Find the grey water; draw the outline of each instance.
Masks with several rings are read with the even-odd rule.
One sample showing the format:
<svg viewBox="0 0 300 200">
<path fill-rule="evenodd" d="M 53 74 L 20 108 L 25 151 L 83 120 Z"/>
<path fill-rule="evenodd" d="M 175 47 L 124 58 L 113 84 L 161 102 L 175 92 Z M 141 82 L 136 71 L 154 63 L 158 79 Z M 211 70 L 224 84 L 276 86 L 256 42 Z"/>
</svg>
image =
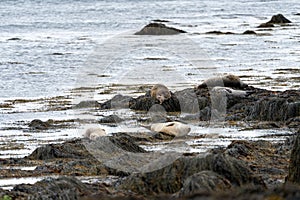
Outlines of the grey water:
<svg viewBox="0 0 300 200">
<path fill-rule="evenodd" d="M 117 92 L 133 95 L 139 94 L 137 85 L 149 85 L 159 81 L 166 84 L 173 90 L 196 86 L 207 77 L 220 74 L 231 73 L 241 76 L 242 80 L 253 86 L 275 90 L 299 89 L 300 81 L 300 16 L 295 14 L 300 13 L 300 2 L 296 0 L 283 1 L 277 0 L 235 0 L 231 1 L 219 0 L 187 0 L 183 1 L 175 0 L 156 1 L 144 0 L 119 0 L 111 1 L 79 0 L 75 1 L 65 0 L 38 1 L 34 0 L 0 1 L 0 104 L 17 99 L 40 99 L 39 101 L 20 104 L 15 104 L 13 108 L 0 107 L 0 127 L 25 126 L 24 123 L 36 118 L 46 120 L 50 118 L 57 119 L 67 119 L 77 117 L 72 111 L 58 111 L 48 112 L 44 110 L 48 105 L 43 99 L 63 95 L 75 100 L 82 97 L 80 92 L 72 93 L 73 89 L 90 86 L 97 87 L 99 91 L 92 91 L 90 97 L 103 102 Z M 16 150 L 0 154 L 1 157 L 28 155 L 35 147 L 45 143 L 49 136 L 40 134 L 24 133 L 20 130 L 6 129 L 0 131 L 0 144 L 5 144 L 13 139 L 18 143 L 26 143 L 24 152 Z M 136 36 L 132 34 L 156 19 L 165 20 L 167 25 L 181 29 L 187 32 L 178 36 L 155 37 L 147 36 Z M 271 16 L 280 13 L 292 21 L 290 25 L 276 27 L 269 29 L 258 29 L 257 26 L 270 20 Z M 53 134 L 54 139 L 78 137 L 78 133 L 71 134 L 72 130 L 64 130 Z M 226 35 L 204 34 L 210 31 L 232 32 L 236 34 Z M 242 35 L 245 30 L 254 30 L 258 35 Z M 241 133 L 231 130 L 238 138 Z M 106 91 L 112 91 L 107 96 Z"/>
</svg>

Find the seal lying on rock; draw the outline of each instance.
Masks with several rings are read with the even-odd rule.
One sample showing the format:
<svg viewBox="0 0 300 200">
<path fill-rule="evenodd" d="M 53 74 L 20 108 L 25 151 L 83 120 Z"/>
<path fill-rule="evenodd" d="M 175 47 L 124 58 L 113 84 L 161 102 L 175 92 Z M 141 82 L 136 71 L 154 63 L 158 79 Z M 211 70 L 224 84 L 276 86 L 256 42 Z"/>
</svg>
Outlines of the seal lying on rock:
<svg viewBox="0 0 300 200">
<path fill-rule="evenodd" d="M 198 87 L 198 89 L 203 88 L 211 87 L 210 88 L 218 86 L 223 87 L 228 87 L 237 88 L 241 89 L 247 87 L 248 85 L 241 81 L 239 77 L 231 74 L 221 77 L 213 77 L 206 80 L 201 84 Z"/>
<path fill-rule="evenodd" d="M 168 88 L 164 85 L 160 84 L 157 84 L 153 86 L 151 90 L 151 97 L 152 97 L 158 100 L 160 103 L 161 105 L 165 100 L 169 100 L 167 99 L 171 98 L 171 94 Z"/>
<path fill-rule="evenodd" d="M 178 122 L 169 122 L 165 123 L 156 123 L 151 125 L 151 131 L 163 133 L 169 135 L 175 136 L 176 137 L 180 137 L 185 136 L 189 133 L 191 129 L 188 125 Z"/>
<path fill-rule="evenodd" d="M 84 137 L 88 138 L 92 140 L 94 140 L 99 137 L 105 136 L 107 135 L 105 130 L 101 128 L 89 128 L 89 130 L 88 128 L 84 134 Z"/>
<path fill-rule="evenodd" d="M 240 97 L 245 97 L 251 94 L 253 92 L 240 90 L 235 90 L 231 88 L 227 87 L 222 87 L 216 86 L 218 87 L 214 87 L 211 91 L 212 94 L 216 94 L 225 93 L 226 95 L 230 95 Z"/>
</svg>

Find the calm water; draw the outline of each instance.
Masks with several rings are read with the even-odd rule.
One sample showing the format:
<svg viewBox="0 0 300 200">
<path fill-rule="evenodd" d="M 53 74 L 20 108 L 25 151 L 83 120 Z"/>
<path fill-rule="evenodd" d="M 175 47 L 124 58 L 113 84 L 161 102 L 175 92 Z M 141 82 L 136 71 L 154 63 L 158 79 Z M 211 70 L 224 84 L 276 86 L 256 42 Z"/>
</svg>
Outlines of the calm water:
<svg viewBox="0 0 300 200">
<path fill-rule="evenodd" d="M 254 86 L 277 90 L 298 89 L 300 84 L 300 32 L 299 27 L 300 15 L 294 15 L 300 11 L 300 0 L 278 1 L 259 0 L 251 1 L 240 0 L 230 1 L 213 1 L 209 0 L 197 1 L 149 1 L 138 0 L 101 1 L 85 0 L 71 1 L 65 0 L 29 1 L 0 1 L 0 46 L 1 50 L 0 63 L 0 103 L 20 98 L 31 99 L 48 98 L 60 95 L 68 95 L 75 101 L 82 98 L 71 93 L 72 89 L 90 85 L 98 87 L 99 91 L 88 94 L 93 98 L 103 101 L 116 93 L 129 93 L 135 96 L 139 95 L 137 84 L 152 84 L 156 82 L 163 82 L 173 90 L 194 86 L 206 78 L 215 74 L 232 73 L 241 76 L 244 81 Z M 15 127 L 24 128 L 29 121 L 36 118 L 44 120 L 50 119 L 73 119 L 75 114 L 71 111 L 46 112 L 50 101 L 40 101 L 21 104 L 15 104 L 13 108 L 0 108 L 0 128 Z M 16 144 L 26 143 L 24 151 L 12 150 L 0 155 L 2 157 L 28 155 L 36 146 L 49 142 L 49 135 L 37 133 L 27 133 L 13 128 L 5 131 L 0 130 L 0 145 L 6 144 L 14 137 Z M 155 19 L 169 20 L 168 25 L 182 29 L 189 33 L 178 36 L 164 37 L 133 36 L 133 33 Z M 293 22 L 291 25 L 272 28 L 272 30 L 257 30 L 258 25 L 269 20 L 271 15 L 281 13 Z M 63 130 L 52 134 L 52 141 L 62 140 L 68 138 L 77 137 L 78 133 L 70 134 L 75 130 Z M 204 34 L 215 30 L 224 32 L 231 31 L 235 35 L 220 35 Z M 245 30 L 255 30 L 259 35 L 241 35 Z M 238 132 L 234 137 L 240 137 Z"/>
<path fill-rule="evenodd" d="M 169 20 L 171 25 L 189 32 L 186 37 L 190 38 L 207 54 L 219 73 L 231 72 L 240 75 L 253 77 L 243 79 L 255 85 L 257 81 L 267 82 L 260 87 L 272 87 L 282 89 L 295 88 L 299 87 L 300 52 L 299 45 L 300 38 L 299 23 L 300 17 L 294 14 L 299 12 L 300 4 L 298 0 L 282 1 L 261 0 L 251 1 L 205 1 L 137 1 L 133 0 L 107 1 L 82 0 L 76 1 L 32 1 L 0 1 L 0 45 L 1 49 L 0 66 L 0 97 L 4 98 L 52 96 L 64 93 L 76 85 L 78 74 L 88 67 L 87 62 L 89 55 L 106 40 L 115 35 L 130 30 L 136 31 L 154 19 L 160 19 Z M 275 28 L 271 31 L 256 31 L 260 33 L 267 33 L 263 36 L 241 35 L 203 35 L 202 33 L 215 30 L 226 31 L 241 33 L 247 30 L 255 30 L 260 23 L 268 21 L 272 15 L 282 13 L 294 23 L 290 26 Z M 200 82 L 204 77 L 192 77 Z M 128 67 L 128 63 L 124 62 L 122 68 Z M 284 77 L 298 77 L 298 79 L 290 79 Z"/>
</svg>

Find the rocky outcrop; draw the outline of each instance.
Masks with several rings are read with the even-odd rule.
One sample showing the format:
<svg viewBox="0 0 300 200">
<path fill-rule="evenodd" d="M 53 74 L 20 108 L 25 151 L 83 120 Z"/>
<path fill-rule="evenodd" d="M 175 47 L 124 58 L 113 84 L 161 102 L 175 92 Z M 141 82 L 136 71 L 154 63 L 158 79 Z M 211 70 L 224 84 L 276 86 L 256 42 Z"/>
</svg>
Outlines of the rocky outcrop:
<svg viewBox="0 0 300 200">
<path fill-rule="evenodd" d="M 300 184 L 300 128 L 297 133 L 298 135 L 294 142 L 293 148 L 291 153 L 289 169 L 289 172 L 287 180 L 294 183 Z"/>
<path fill-rule="evenodd" d="M 183 186 L 184 181 L 190 176 L 197 173 L 205 170 L 209 170 L 221 175 L 224 179 L 228 179 L 232 185 L 239 186 L 246 184 L 257 184 L 264 185 L 257 176 L 255 177 L 245 163 L 230 156 L 227 156 L 223 154 L 210 154 L 205 156 L 187 157 L 182 157 L 180 158 L 170 165 L 156 171 L 145 173 L 137 174 L 133 174 L 126 179 L 121 185 L 120 188 L 133 191 L 142 194 L 147 195 L 151 195 L 163 193 L 171 194 L 179 191 Z"/>
<path fill-rule="evenodd" d="M 73 106 L 73 108 L 77 109 L 88 108 L 98 108 L 102 105 L 97 101 L 93 100 L 88 100 L 90 101 L 82 101 L 79 103 Z"/>
<path fill-rule="evenodd" d="M 222 176 L 212 171 L 202 171 L 200 172 L 195 174 L 189 177 L 184 181 L 183 186 L 179 192 L 179 196 L 187 196 L 195 193 L 204 192 L 211 192 L 215 191 L 216 192 L 225 191 L 231 188 L 231 186 L 230 181 L 229 181 Z"/>
<path fill-rule="evenodd" d="M 169 27 L 161 23 L 151 23 L 147 25 L 144 28 L 138 32 L 135 33 L 135 35 L 171 35 L 183 33 L 187 33 L 185 31 L 171 27 Z"/>
<path fill-rule="evenodd" d="M 260 24 L 258 27 L 259 28 L 274 27 L 274 24 L 283 24 L 292 23 L 291 21 L 286 18 L 281 14 L 276 14 L 278 15 L 273 15 L 271 19 L 271 20 L 268 21 L 268 22 Z"/>
<path fill-rule="evenodd" d="M 45 130 L 50 128 L 51 127 L 53 126 L 48 122 L 46 121 L 47 122 L 42 122 L 44 121 L 37 119 L 35 119 L 33 120 L 28 124 L 30 125 L 28 125 L 31 130 Z"/>
</svg>

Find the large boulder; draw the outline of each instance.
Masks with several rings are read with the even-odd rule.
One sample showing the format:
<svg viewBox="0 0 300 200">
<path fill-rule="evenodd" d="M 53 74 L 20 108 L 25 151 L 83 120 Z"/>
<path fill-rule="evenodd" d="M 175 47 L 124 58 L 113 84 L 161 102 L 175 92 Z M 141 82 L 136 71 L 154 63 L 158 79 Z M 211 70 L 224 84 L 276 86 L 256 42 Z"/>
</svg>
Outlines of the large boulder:
<svg viewBox="0 0 300 200">
<path fill-rule="evenodd" d="M 214 191 L 217 192 L 221 191 L 225 191 L 231 188 L 231 186 L 230 181 L 229 181 L 222 176 L 212 171 L 202 171 L 200 172 L 195 174 L 189 177 L 185 180 L 182 188 L 179 192 L 179 196 L 185 196 L 200 192 L 210 192 Z"/>
<path fill-rule="evenodd" d="M 171 27 L 169 27 L 161 23 L 151 23 L 147 25 L 143 28 L 143 29 L 135 33 L 135 35 L 171 35 L 183 33 L 187 33 L 185 31 Z"/>
<path fill-rule="evenodd" d="M 182 157 L 178 159 L 171 164 L 158 170 L 146 173 L 134 174 L 131 175 L 121 183 L 120 188 L 133 191 L 141 194 L 148 195 L 159 194 L 164 193 L 171 194 L 179 191 L 183 186 L 184 181 L 190 176 L 197 173 L 205 170 L 209 170 L 219 174 L 221 176 L 228 180 L 232 185 L 236 186 L 240 186 L 246 184 L 259 184 L 264 186 L 260 179 L 252 174 L 251 171 L 243 161 L 234 158 L 223 154 L 209 154 L 204 156 L 190 157 Z"/>
</svg>

